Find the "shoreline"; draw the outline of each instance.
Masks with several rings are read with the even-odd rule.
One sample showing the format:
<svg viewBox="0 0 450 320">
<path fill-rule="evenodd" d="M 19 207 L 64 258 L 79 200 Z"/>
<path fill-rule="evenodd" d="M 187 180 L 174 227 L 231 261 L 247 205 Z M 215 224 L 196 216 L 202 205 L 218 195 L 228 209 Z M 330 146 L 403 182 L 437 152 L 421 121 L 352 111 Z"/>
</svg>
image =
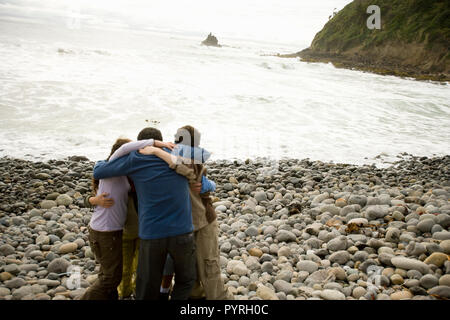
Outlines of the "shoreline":
<svg viewBox="0 0 450 320">
<path fill-rule="evenodd" d="M 303 161 L 320 162 L 334 164 L 341 164 L 359 166 L 375 166 L 378 168 L 386 168 L 395 164 L 401 161 L 418 159 L 423 158 L 431 158 L 444 157 L 450 155 L 443 153 L 421 154 L 414 154 L 406 152 L 400 152 L 396 154 L 389 154 L 385 152 L 382 152 L 376 155 L 368 156 L 361 159 L 354 160 L 352 161 L 314 158 L 310 157 L 297 158 L 290 156 L 285 156 L 278 158 L 273 158 L 264 156 L 248 157 L 240 157 L 220 158 L 216 159 L 212 158 L 207 161 L 206 164 L 213 164 L 217 162 L 222 163 L 241 163 L 247 161 L 269 165 L 282 161 Z M 93 160 L 87 156 L 83 155 L 68 155 L 53 158 L 47 154 L 39 156 L 28 154 L 21 156 L 0 155 L 0 160 L 11 160 L 26 161 L 34 163 L 39 162 L 71 161 L 80 162 L 86 161 L 94 163 L 102 159 Z"/>
<path fill-rule="evenodd" d="M 349 57 L 345 55 L 328 53 L 321 53 L 315 52 L 309 48 L 307 48 L 299 52 L 290 54 L 278 54 L 274 56 L 282 58 L 300 58 L 301 61 L 311 63 L 331 63 L 337 68 L 362 71 L 382 75 L 387 75 L 405 78 L 411 78 L 418 81 L 431 81 L 438 82 L 443 85 L 450 82 L 450 76 L 441 73 L 433 74 L 422 72 L 417 68 L 404 66 L 398 63 L 383 60 L 383 62 L 377 61 L 373 61 L 369 58 L 360 55 L 356 55 Z"/>
<path fill-rule="evenodd" d="M 402 299 L 431 300 L 450 298 L 450 155 L 439 157 L 412 157 L 385 168 L 368 165 L 341 164 L 303 159 L 290 159 L 280 160 L 277 167 L 267 167 L 265 163 L 249 160 L 235 161 L 220 160 L 207 163 L 209 178 L 216 182 L 217 189 L 213 196 L 213 205 L 218 215 L 221 272 L 228 290 L 239 300 L 267 299 L 288 300 L 396 300 Z M 88 242 L 87 229 L 92 210 L 84 207 L 83 197 L 89 193 L 93 163 L 80 155 L 60 160 L 30 161 L 4 157 L 0 158 L 0 300 L 58 300 L 77 299 L 95 279 L 98 269 Z M 72 289 L 67 276 L 59 276 L 70 264 L 81 268 L 81 288 Z M 372 271 L 380 272 L 377 279 L 373 278 Z"/>
</svg>

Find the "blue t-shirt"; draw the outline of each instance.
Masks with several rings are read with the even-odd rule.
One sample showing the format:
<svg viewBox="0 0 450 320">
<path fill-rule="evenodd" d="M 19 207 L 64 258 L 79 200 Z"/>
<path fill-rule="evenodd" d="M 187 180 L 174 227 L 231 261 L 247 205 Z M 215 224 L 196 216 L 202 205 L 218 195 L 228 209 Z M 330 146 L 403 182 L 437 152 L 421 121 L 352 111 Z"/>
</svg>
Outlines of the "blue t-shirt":
<svg viewBox="0 0 450 320">
<path fill-rule="evenodd" d="M 194 160 L 196 164 L 200 164 L 205 162 L 211 157 L 211 153 L 205 149 L 200 147 L 193 147 L 179 143 L 176 146 L 172 151 L 166 150 L 170 152 L 172 155 L 179 156 L 186 158 L 189 158 Z"/>
<path fill-rule="evenodd" d="M 175 148 L 171 152 L 167 149 L 165 150 L 176 156 L 178 156 L 194 160 L 196 164 L 202 164 L 207 161 L 211 157 L 211 153 L 205 149 L 200 147 L 192 147 L 187 145 L 181 144 L 177 144 Z M 202 185 L 200 193 L 201 194 L 208 192 L 212 192 L 216 190 L 216 187 L 215 183 L 204 176 L 203 175 L 201 181 Z"/>
<path fill-rule="evenodd" d="M 191 210 L 191 204 L 188 180 L 174 171 L 161 159 L 153 155 L 144 155 L 134 151 L 127 155 L 109 162 L 101 161 L 97 162 L 94 168 L 94 179 L 103 179 L 115 176 L 128 176 L 132 179 L 136 189 L 138 201 L 139 229 L 139 237 L 142 239 L 156 239 L 169 237 L 188 233 L 193 231 L 193 226 Z"/>
</svg>

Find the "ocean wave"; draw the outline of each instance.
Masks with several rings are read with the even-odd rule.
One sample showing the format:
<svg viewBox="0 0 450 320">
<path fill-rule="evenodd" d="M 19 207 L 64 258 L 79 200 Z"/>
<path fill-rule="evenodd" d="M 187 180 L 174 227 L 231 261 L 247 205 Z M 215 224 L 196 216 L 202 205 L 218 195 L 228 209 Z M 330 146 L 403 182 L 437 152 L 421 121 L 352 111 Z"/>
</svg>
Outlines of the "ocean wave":
<svg viewBox="0 0 450 320">
<path fill-rule="evenodd" d="M 58 47 L 57 51 L 59 54 L 70 55 L 98 55 L 109 56 L 113 55 L 109 52 L 105 50 L 96 49 L 90 50 L 81 50 L 83 49 L 78 50 L 65 48 Z"/>
<path fill-rule="evenodd" d="M 257 66 L 270 70 L 272 69 L 267 62 L 264 62 L 260 64 Z"/>
</svg>

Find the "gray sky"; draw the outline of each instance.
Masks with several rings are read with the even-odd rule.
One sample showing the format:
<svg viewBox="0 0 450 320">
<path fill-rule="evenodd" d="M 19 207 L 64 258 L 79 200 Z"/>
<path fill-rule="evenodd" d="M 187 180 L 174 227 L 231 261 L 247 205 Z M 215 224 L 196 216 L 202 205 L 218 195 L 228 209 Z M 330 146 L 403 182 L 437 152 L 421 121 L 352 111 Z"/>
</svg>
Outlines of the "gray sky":
<svg viewBox="0 0 450 320">
<path fill-rule="evenodd" d="M 0 19 L 4 20 L 43 23 L 50 25 L 61 25 L 74 18 L 79 16 L 82 27 L 93 26 L 107 28 L 154 29 L 177 32 L 200 33 L 213 32 L 225 37 L 248 38 L 278 42 L 296 42 L 306 39 L 312 40 L 315 33 L 319 31 L 328 19 L 334 8 L 341 9 L 352 0 L 200 0 L 77 0 L 0 0 Z"/>
</svg>

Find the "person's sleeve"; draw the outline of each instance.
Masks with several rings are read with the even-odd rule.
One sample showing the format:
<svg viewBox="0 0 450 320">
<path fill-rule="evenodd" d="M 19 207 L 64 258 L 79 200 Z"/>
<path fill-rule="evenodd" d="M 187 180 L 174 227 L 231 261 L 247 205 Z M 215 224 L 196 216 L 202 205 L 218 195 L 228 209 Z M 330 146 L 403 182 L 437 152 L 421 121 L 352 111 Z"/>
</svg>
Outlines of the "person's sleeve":
<svg viewBox="0 0 450 320">
<path fill-rule="evenodd" d="M 92 195 L 89 195 L 85 197 L 84 200 L 84 204 L 86 208 L 91 208 L 95 207 L 89 202 L 90 197 L 92 197 Z"/>
<path fill-rule="evenodd" d="M 112 161 L 99 161 L 95 164 L 94 168 L 93 175 L 95 179 L 103 179 L 118 176 L 123 176 L 128 175 L 132 167 L 131 164 L 131 158 L 128 156 L 124 156 Z"/>
<path fill-rule="evenodd" d="M 216 190 L 216 186 L 215 182 L 212 181 L 207 178 L 205 177 L 207 176 L 202 176 L 202 187 L 200 193 L 201 194 L 208 192 L 213 192 Z"/>
<path fill-rule="evenodd" d="M 116 150 L 110 158 L 109 161 L 113 161 L 114 160 L 130 153 L 130 152 L 138 150 L 143 148 L 147 146 L 151 146 L 155 144 L 153 139 L 149 139 L 147 140 L 143 140 L 131 142 L 127 143 L 123 145 L 117 150 Z"/>
<path fill-rule="evenodd" d="M 171 153 L 176 156 L 180 156 L 186 158 L 192 159 L 196 161 L 196 163 L 203 163 L 207 161 L 210 157 L 211 153 L 205 149 L 200 147 L 193 147 L 182 144 L 177 144 L 177 146 Z"/>
<path fill-rule="evenodd" d="M 175 170 L 176 173 L 185 177 L 188 179 L 189 183 L 195 183 L 196 179 L 196 176 L 193 169 L 183 164 L 171 164 L 169 167 L 174 170 Z"/>
<path fill-rule="evenodd" d="M 202 149 L 202 161 L 205 162 L 211 157 L 211 153 L 205 149 L 204 148 L 200 148 Z"/>
</svg>

